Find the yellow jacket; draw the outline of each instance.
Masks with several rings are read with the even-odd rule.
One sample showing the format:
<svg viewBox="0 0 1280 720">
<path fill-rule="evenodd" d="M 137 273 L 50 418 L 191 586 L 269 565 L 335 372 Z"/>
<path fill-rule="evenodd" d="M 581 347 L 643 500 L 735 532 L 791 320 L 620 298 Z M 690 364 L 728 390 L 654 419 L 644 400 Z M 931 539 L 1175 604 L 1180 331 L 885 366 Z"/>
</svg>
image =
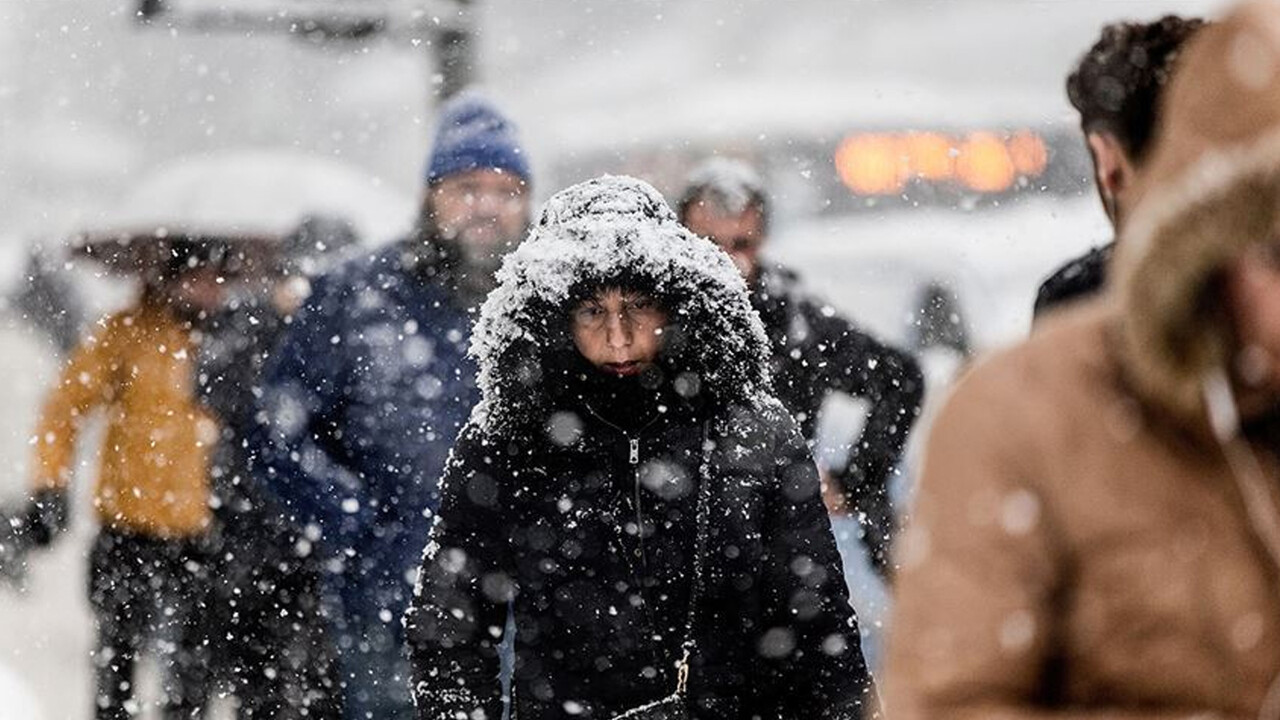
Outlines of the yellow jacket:
<svg viewBox="0 0 1280 720">
<path fill-rule="evenodd" d="M 191 330 L 168 312 L 159 308 L 140 307 L 106 318 L 98 331 L 77 349 L 43 408 L 35 439 L 35 488 L 65 488 L 73 476 L 77 434 L 84 419 L 100 406 L 107 409 L 107 424 L 94 496 L 95 507 L 102 525 L 163 537 L 188 537 L 203 532 L 211 518 L 208 481 L 210 453 L 219 431 L 211 415 L 197 403 L 195 381 L 195 348 Z"/>
</svg>

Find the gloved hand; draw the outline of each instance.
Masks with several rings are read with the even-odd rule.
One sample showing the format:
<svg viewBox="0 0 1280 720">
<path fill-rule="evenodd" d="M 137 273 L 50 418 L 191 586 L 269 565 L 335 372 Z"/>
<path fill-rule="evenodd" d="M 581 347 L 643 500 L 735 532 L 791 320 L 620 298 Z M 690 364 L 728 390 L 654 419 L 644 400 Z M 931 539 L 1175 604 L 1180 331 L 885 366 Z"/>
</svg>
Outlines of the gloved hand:
<svg viewBox="0 0 1280 720">
<path fill-rule="evenodd" d="M 887 489 L 883 483 L 870 483 L 853 467 L 831 474 L 831 485 L 838 491 L 842 490 L 843 509 L 845 513 L 855 515 L 859 520 L 862 532 L 862 540 L 875 570 L 880 577 L 887 582 L 891 581 L 892 569 L 890 558 L 896 520 Z"/>
<path fill-rule="evenodd" d="M 45 488 L 36 491 L 27 505 L 10 523 L 20 543 L 25 543 L 30 547 L 47 547 L 67 528 L 69 520 L 69 500 L 67 491 L 62 489 Z"/>
<path fill-rule="evenodd" d="M 33 548 L 47 546 L 68 527 L 69 501 L 66 490 L 45 488 L 37 491 L 24 507 L 15 512 L 0 510 L 0 582 L 20 584 L 25 574 L 27 556 Z"/>
</svg>

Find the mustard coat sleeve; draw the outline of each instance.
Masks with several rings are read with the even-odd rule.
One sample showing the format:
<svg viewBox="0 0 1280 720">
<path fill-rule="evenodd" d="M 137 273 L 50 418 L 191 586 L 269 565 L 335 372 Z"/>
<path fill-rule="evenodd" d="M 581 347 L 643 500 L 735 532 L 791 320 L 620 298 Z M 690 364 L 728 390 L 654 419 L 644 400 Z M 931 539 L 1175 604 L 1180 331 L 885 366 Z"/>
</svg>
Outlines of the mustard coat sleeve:
<svg viewBox="0 0 1280 720">
<path fill-rule="evenodd" d="M 32 482 L 32 490 L 65 488 L 73 476 L 76 438 L 84 419 L 96 408 L 110 401 L 113 389 L 113 377 L 116 370 L 112 358 L 112 345 L 118 342 L 119 321 L 113 318 L 75 349 L 55 386 L 48 395 L 42 408 L 33 440 L 35 453 Z"/>
</svg>

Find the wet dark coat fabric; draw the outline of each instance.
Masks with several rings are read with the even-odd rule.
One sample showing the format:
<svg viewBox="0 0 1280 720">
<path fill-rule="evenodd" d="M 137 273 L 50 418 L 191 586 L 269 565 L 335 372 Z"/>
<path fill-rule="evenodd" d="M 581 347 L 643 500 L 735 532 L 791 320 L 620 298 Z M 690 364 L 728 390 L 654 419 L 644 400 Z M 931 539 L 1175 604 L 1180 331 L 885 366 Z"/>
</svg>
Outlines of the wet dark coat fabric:
<svg viewBox="0 0 1280 720">
<path fill-rule="evenodd" d="M 821 403 L 833 392 L 867 400 L 870 406 L 860 437 L 850 439 L 850 454 L 845 468 L 834 473 L 853 511 L 864 514 L 863 540 L 878 571 L 886 573 L 895 515 L 889 499 L 888 484 L 901 457 L 909 431 L 918 415 L 924 391 L 923 375 L 916 360 L 907 353 L 882 343 L 828 307 L 803 294 L 797 274 L 784 267 L 773 265 L 762 268 L 751 288 L 752 305 L 760 315 L 772 347 L 772 368 L 776 395 L 799 422 L 805 439 L 814 440 Z"/>
<path fill-rule="evenodd" d="M 250 449 L 244 440 L 253 432 L 254 395 L 264 365 L 274 351 L 284 327 L 283 319 L 263 301 L 250 297 L 209 320 L 199 349 L 197 366 L 202 402 L 220 419 L 222 438 L 213 455 L 211 486 L 215 500 L 210 539 L 210 590 L 206 620 L 212 670 L 219 680 L 230 682 L 239 702 L 240 718 L 341 718 L 342 708 L 333 646 L 321 610 L 321 563 L 305 534 L 274 495 L 252 475 Z"/>
<path fill-rule="evenodd" d="M 1039 320 L 1047 311 L 1099 294 L 1104 286 L 1106 278 L 1106 268 L 1114 251 L 1114 242 L 1090 250 L 1085 254 L 1070 261 L 1047 278 L 1039 288 L 1034 308 L 1035 317 Z"/>
<path fill-rule="evenodd" d="M 689 609 L 699 491 L 709 495 L 703 594 L 697 605 L 688 699 L 695 718 L 853 718 L 873 716 L 874 695 L 811 456 L 792 418 L 767 390 L 767 344 L 741 282 L 729 260 L 704 240 L 685 235 L 655 191 L 591 186 L 586 197 L 553 198 L 533 236 L 508 259 L 475 333 L 485 398 L 458 440 L 442 483 L 442 507 L 422 564 L 416 596 L 406 619 L 419 719 L 501 716 L 497 644 L 511 602 L 516 623 L 513 716 L 519 718 L 606 718 L 673 693 Z M 657 370 L 633 381 L 603 382 L 572 349 L 564 320 L 575 289 L 617 279 L 656 296 L 673 319 Z"/>
<path fill-rule="evenodd" d="M 352 261 L 313 282 L 313 293 L 291 322 L 265 370 L 256 419 L 260 424 L 253 440 L 256 476 L 300 524 L 313 525 L 321 532 L 316 550 L 331 558 L 326 583 L 340 596 L 345 613 L 368 617 L 399 616 L 406 607 L 411 588 L 409 577 L 418 561 L 439 502 L 436 485 L 454 439 L 477 399 L 474 364 L 464 355 L 471 322 L 436 267 L 424 259 L 423 243 L 415 237 Z M 387 623 L 398 634 L 399 623 Z"/>
</svg>

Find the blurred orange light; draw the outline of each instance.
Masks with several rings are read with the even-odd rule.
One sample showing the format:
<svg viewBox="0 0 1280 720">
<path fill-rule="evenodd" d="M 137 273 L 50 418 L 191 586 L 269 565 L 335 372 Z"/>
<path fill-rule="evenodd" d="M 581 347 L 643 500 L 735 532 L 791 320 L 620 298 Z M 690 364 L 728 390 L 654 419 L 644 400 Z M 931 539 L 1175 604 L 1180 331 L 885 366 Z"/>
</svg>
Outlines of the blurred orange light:
<svg viewBox="0 0 1280 720">
<path fill-rule="evenodd" d="M 955 159 L 952 150 L 952 141 L 942 134 L 914 132 L 908 134 L 904 141 L 911 175 L 924 180 L 933 181 L 950 179 L 954 174 Z"/>
<path fill-rule="evenodd" d="M 835 153 L 835 163 L 842 181 L 855 194 L 868 196 L 901 194 L 912 181 L 932 183 L 955 183 L 977 192 L 998 193 L 1010 190 L 1019 177 L 1035 177 L 1044 173 L 1049 163 L 1048 145 L 1041 136 L 1029 130 L 1021 130 L 1009 134 L 990 132 L 974 132 L 963 138 L 936 132 L 867 133 L 850 135 L 841 142 Z"/>
<path fill-rule="evenodd" d="M 992 133 L 979 132 L 969 135 L 959 149 L 956 161 L 956 175 L 959 181 L 971 189 L 981 192 L 1001 192 L 1012 187 L 1017 172 L 1009 149 L 1001 139 Z"/>
<path fill-rule="evenodd" d="M 1016 171 L 1021 175 L 1028 177 L 1035 177 L 1044 172 L 1048 164 L 1048 150 L 1042 138 L 1030 131 L 1021 131 L 1013 135 L 1008 142 L 1009 151 Z"/>
<path fill-rule="evenodd" d="M 907 177 L 907 165 L 902 144 L 896 136 L 885 134 L 852 135 L 843 141 L 836 151 L 835 160 L 838 173 L 845 184 L 854 192 L 861 195 L 888 195 L 900 193 L 905 188 Z"/>
</svg>

